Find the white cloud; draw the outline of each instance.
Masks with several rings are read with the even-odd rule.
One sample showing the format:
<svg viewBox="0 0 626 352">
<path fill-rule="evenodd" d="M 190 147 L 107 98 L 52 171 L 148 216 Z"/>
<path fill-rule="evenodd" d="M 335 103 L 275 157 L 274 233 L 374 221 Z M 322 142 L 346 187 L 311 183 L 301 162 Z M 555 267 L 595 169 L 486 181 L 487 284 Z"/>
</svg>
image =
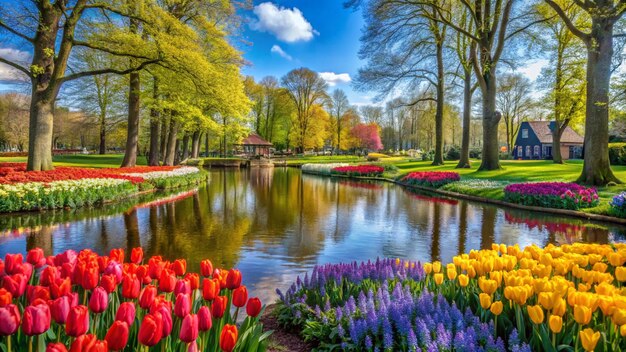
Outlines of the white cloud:
<svg viewBox="0 0 626 352">
<path fill-rule="evenodd" d="M 543 68 L 550 64 L 549 60 L 545 59 L 536 59 L 534 60 L 530 60 L 523 66 L 518 68 L 516 71 L 524 75 L 531 80 L 534 81 L 539 77 Z"/>
<path fill-rule="evenodd" d="M 294 58 L 288 54 L 278 45 L 273 45 L 270 52 L 275 53 L 289 61 L 290 61 Z"/>
<path fill-rule="evenodd" d="M 290 9 L 282 7 L 278 7 L 274 4 L 270 2 L 264 2 L 254 7 L 253 13 L 257 16 L 257 20 L 253 21 L 250 25 L 251 29 L 263 32 L 267 32 L 272 34 L 282 41 L 290 43 L 294 42 L 311 40 L 318 32 L 314 30 L 312 26 L 304 17 L 301 11 L 297 8 Z"/>
<path fill-rule="evenodd" d="M 0 48 L 0 57 L 17 63 L 27 68 L 31 59 L 31 55 L 27 52 L 16 49 L 8 48 Z M 17 70 L 10 66 L 0 62 L 0 81 L 23 81 L 26 77 L 22 72 Z"/>
<path fill-rule="evenodd" d="M 337 74 L 333 72 L 319 72 L 320 77 L 326 81 L 326 83 L 330 86 L 334 86 L 339 83 L 347 83 L 351 82 L 351 78 L 349 74 L 345 73 Z"/>
</svg>

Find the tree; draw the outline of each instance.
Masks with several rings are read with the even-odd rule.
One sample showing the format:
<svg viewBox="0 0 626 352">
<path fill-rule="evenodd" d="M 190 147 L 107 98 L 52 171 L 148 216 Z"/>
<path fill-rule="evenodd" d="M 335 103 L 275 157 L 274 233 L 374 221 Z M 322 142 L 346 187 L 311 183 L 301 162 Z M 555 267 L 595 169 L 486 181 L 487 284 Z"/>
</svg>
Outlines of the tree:
<svg viewBox="0 0 626 352">
<path fill-rule="evenodd" d="M 327 86 L 326 82 L 316 73 L 307 68 L 299 68 L 291 71 L 284 76 L 281 80 L 282 84 L 286 89 L 296 107 L 296 114 L 295 119 L 298 135 L 296 142 L 300 149 L 300 152 L 304 152 L 307 134 L 311 126 L 315 123 L 312 108 L 315 104 L 322 105 L 327 98 L 326 90 Z"/>
<path fill-rule="evenodd" d="M 383 121 L 384 116 L 384 112 L 382 107 L 369 105 L 365 105 L 360 107 L 359 111 L 364 120 L 369 123 L 375 123 L 381 125 Z"/>
<path fill-rule="evenodd" d="M 340 89 L 335 89 L 332 93 L 328 102 L 329 108 L 331 112 L 330 115 L 332 119 L 332 124 L 334 125 L 336 134 L 336 151 L 339 151 L 341 148 L 341 141 L 343 125 L 343 117 L 349 107 L 349 102 L 347 97 L 344 91 Z"/>
<path fill-rule="evenodd" d="M 534 102 L 530 96 L 532 87 L 529 79 L 520 74 L 507 74 L 500 77 L 498 90 L 496 98 L 498 108 L 501 112 L 503 121 L 505 126 L 506 136 L 507 150 L 512 156 L 512 147 L 514 146 L 515 138 L 518 132 L 522 122 L 528 118 L 528 112 L 532 109 Z"/>
<path fill-rule="evenodd" d="M 554 163 L 563 163 L 561 152 L 561 137 L 566 128 L 574 122 L 583 120 L 585 100 L 584 91 L 586 86 L 584 64 L 584 47 L 580 39 L 573 34 L 548 5 L 539 6 L 541 16 L 547 19 L 540 28 L 547 31 L 547 35 L 543 35 L 542 47 L 545 51 L 550 53 L 550 59 L 553 64 L 546 67 L 542 73 L 542 80 L 549 90 L 548 100 L 552 103 L 553 117 L 555 124 L 552 130 L 553 141 L 552 146 L 552 155 Z M 577 23 L 585 20 L 579 7 L 572 6 L 565 6 L 564 10 L 572 21 Z M 563 0 L 558 3 L 564 4 Z"/>
<path fill-rule="evenodd" d="M 574 21 L 563 5 L 554 0 L 543 0 L 552 8 L 565 24 L 569 30 L 585 44 L 587 50 L 586 85 L 586 112 L 584 146 L 584 160 L 582 172 L 577 182 L 593 185 L 605 185 L 610 182 L 620 182 L 611 170 L 608 154 L 609 124 L 609 92 L 612 70 L 614 26 L 622 17 L 626 9 L 624 2 L 620 0 L 575 1 L 571 6 L 576 6 L 591 18 L 591 27 L 584 26 Z"/>
<path fill-rule="evenodd" d="M 383 147 L 380 137 L 380 128 L 377 124 L 373 123 L 363 124 L 365 123 L 359 123 L 351 129 L 351 134 L 356 141 L 357 147 L 365 151 L 380 151 Z"/>
<path fill-rule="evenodd" d="M 122 33 L 117 26 L 108 25 L 108 29 L 115 29 L 108 33 L 109 43 L 103 45 L 103 41 L 92 40 L 89 28 L 95 31 L 103 29 L 112 16 L 122 19 L 138 16 L 123 5 L 108 2 L 90 3 L 86 0 L 77 0 L 70 4 L 65 0 L 58 0 L 53 3 L 47 0 L 29 4 L 24 1 L 19 1 L 19 11 L 24 16 L 11 16 L 16 10 L 11 8 L 5 3 L 0 11 L 0 30 L 22 45 L 30 45 L 33 54 L 30 66 L 26 67 L 21 63 L 6 57 L 0 57 L 0 61 L 20 71 L 30 78 L 32 87 L 30 112 L 28 170 L 48 170 L 53 168 L 52 159 L 52 135 L 54 103 L 63 84 L 72 80 L 88 76 L 108 73 L 127 74 L 159 61 L 158 56 L 140 49 L 147 49 L 141 38 L 131 33 Z M 100 68 L 95 70 L 67 73 L 68 63 L 74 47 L 103 51 L 122 57 L 135 57 L 135 65 L 124 68 Z M 155 6 L 141 6 L 142 11 L 152 11 Z M 89 22 L 89 26 L 83 26 L 84 22 Z"/>
</svg>

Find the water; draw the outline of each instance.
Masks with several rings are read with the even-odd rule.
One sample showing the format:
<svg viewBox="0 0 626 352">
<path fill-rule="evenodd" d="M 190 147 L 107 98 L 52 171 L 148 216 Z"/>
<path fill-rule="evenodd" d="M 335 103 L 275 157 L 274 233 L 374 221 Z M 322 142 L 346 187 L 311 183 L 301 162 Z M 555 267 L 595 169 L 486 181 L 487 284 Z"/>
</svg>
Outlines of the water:
<svg viewBox="0 0 626 352">
<path fill-rule="evenodd" d="M 129 201 L 99 208 L 5 215 L 0 216 L 0 256 L 41 246 L 47 254 L 73 249 L 90 248 L 104 255 L 112 248 L 130 248 L 142 246 L 147 255 L 161 255 L 168 259 L 187 258 L 189 270 L 199 271 L 199 260 L 210 258 L 215 266 L 239 268 L 251 293 L 268 302 L 275 300 L 275 288 L 285 289 L 297 276 L 322 263 L 374 259 L 378 257 L 402 258 L 425 261 L 440 260 L 449 262 L 454 255 L 474 249 L 490 248 L 492 242 L 525 245 L 587 241 L 601 243 L 623 240 L 626 233 L 625 227 L 541 214 L 508 210 L 492 206 L 418 194 L 393 184 L 365 182 L 305 175 L 292 168 L 211 171 L 210 183 L 196 190 L 146 196 Z"/>
</svg>

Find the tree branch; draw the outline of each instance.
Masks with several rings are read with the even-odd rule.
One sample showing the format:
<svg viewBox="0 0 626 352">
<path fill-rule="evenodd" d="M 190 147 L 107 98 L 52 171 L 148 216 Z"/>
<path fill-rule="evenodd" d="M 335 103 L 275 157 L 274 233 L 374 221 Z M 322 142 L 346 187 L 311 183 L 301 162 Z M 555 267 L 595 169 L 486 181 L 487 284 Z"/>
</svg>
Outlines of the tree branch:
<svg viewBox="0 0 626 352">
<path fill-rule="evenodd" d="M 567 15 L 563 9 L 553 0 L 544 0 L 548 5 L 554 9 L 554 10 L 560 17 L 571 32 L 578 37 L 587 44 L 590 40 L 590 34 L 584 32 L 575 26 L 575 25 Z"/>
<path fill-rule="evenodd" d="M 0 20 L 0 27 L 17 36 L 31 43 L 34 43 L 34 39 L 24 34 L 19 32 L 13 28 L 12 28 Z"/>
<path fill-rule="evenodd" d="M 158 63 L 160 60 L 156 59 L 142 62 L 139 66 L 131 68 L 124 70 L 119 70 L 110 68 L 90 71 L 86 71 L 80 72 L 65 76 L 61 80 L 62 83 L 68 81 L 78 79 L 84 77 L 112 73 L 110 74 L 125 75 L 137 71 L 141 70 L 145 67 L 149 65 Z"/>
<path fill-rule="evenodd" d="M 24 73 L 29 77 L 32 78 L 31 72 L 29 70 L 22 66 L 14 62 L 10 61 L 7 59 L 0 57 L 0 62 L 8 65 Z"/>
</svg>

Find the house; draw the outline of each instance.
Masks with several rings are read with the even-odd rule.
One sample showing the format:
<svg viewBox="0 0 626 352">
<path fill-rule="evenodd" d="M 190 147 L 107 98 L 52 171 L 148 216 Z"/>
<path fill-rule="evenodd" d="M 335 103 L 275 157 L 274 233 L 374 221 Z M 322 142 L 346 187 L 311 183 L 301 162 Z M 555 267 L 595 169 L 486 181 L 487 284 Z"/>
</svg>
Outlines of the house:
<svg viewBox="0 0 626 352">
<path fill-rule="evenodd" d="M 242 148 L 244 155 L 248 157 L 263 156 L 270 156 L 270 150 L 273 146 L 273 144 L 263 139 L 262 137 L 255 133 L 250 133 L 238 146 Z"/>
<path fill-rule="evenodd" d="M 513 157 L 516 159 L 552 159 L 552 144 L 553 140 L 552 131 L 555 125 L 555 121 L 529 121 L 527 122 L 522 122 L 518 133 L 513 151 Z M 572 129 L 569 125 L 563 133 L 561 139 L 561 155 L 564 160 L 571 159 L 578 159 L 582 158 L 583 143 L 585 139 Z"/>
</svg>

